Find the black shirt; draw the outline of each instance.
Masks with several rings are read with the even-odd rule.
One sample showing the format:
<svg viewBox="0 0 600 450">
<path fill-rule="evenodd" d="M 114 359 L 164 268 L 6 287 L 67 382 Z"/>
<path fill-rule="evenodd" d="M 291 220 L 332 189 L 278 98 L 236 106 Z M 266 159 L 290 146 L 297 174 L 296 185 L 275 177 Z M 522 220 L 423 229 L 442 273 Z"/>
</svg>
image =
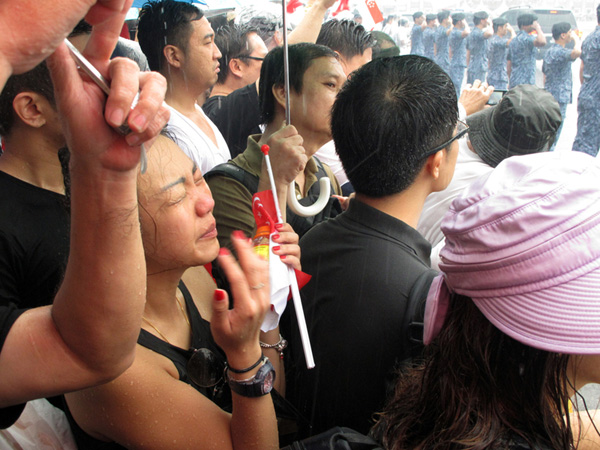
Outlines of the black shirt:
<svg viewBox="0 0 600 450">
<path fill-rule="evenodd" d="M 0 305 L 7 305 L 10 301 L 22 308 L 31 308 L 51 304 L 63 278 L 69 251 L 69 217 L 65 204 L 65 196 L 35 186 L 0 171 Z"/>
<path fill-rule="evenodd" d="M 353 198 L 347 211 L 338 216 L 312 228 L 300 241 L 303 270 L 313 278 L 302 290 L 302 300 L 316 366 L 311 370 L 307 370 L 293 307 L 288 306 L 282 320 L 282 333 L 289 341 L 289 357 L 286 361 L 287 396 L 312 423 L 312 435 L 337 425 L 351 428 L 366 434 L 373 424 L 372 415 L 384 407 L 387 386 L 393 386 L 393 369 L 397 363 L 410 357 L 414 350 L 406 333 L 407 310 L 410 291 L 417 278 L 429 270 L 431 246 L 416 230 L 399 220 Z"/>
<path fill-rule="evenodd" d="M 202 108 L 205 113 L 213 122 L 217 126 L 228 145 L 232 159 L 243 152 L 246 148 L 248 136 L 255 134 L 261 134 L 260 123 L 260 112 L 258 95 L 255 82 L 245 87 L 236 90 L 226 96 L 217 96 L 211 97 L 204 102 Z"/>
<path fill-rule="evenodd" d="M 18 310 L 14 304 L 10 304 L 7 306 L 0 306 L 0 351 L 1 351 L 7 336 L 12 326 L 17 319 L 25 310 Z M 3 429 L 12 425 L 20 416 L 26 404 L 21 404 L 4 408 L 0 408 L 0 428 Z"/>
</svg>

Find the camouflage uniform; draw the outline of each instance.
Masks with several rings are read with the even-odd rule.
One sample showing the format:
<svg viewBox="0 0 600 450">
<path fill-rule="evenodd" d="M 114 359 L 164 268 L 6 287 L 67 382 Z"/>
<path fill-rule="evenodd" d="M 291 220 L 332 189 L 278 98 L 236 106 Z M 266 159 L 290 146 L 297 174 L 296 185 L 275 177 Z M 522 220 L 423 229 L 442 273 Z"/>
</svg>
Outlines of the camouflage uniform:
<svg viewBox="0 0 600 450">
<path fill-rule="evenodd" d="M 488 46 L 488 56 L 489 66 L 487 78 L 487 83 L 497 89 L 506 90 L 508 83 L 508 76 L 506 67 L 508 48 L 507 43 L 510 38 L 506 36 L 502 37 L 495 34 L 490 40 Z"/>
<path fill-rule="evenodd" d="M 467 38 L 467 48 L 470 52 L 470 59 L 467 71 L 467 83 L 471 84 L 477 79 L 483 82 L 486 78 L 486 74 L 488 67 L 488 60 L 487 56 L 488 44 L 488 39 L 484 37 L 483 31 L 479 28 L 475 27 Z"/>
<path fill-rule="evenodd" d="M 572 72 L 571 67 L 573 60 L 571 57 L 572 50 L 565 48 L 555 42 L 547 51 L 545 55 L 542 69 L 545 76 L 545 89 L 552 94 L 559 104 L 563 121 L 557 131 L 553 145 L 550 150 L 554 150 L 560 136 L 566 115 L 567 105 L 572 103 Z"/>
<path fill-rule="evenodd" d="M 464 30 L 455 28 L 450 32 L 449 42 L 449 46 L 452 51 L 452 57 L 450 63 L 450 71 L 449 75 L 455 86 L 457 97 L 457 99 L 460 95 L 461 88 L 464 77 L 464 73 L 466 65 L 466 37 L 461 37 Z"/>
<path fill-rule="evenodd" d="M 427 27 L 423 32 L 423 38 L 424 56 L 432 60 L 435 60 L 434 45 L 435 44 L 436 28 Z"/>
<path fill-rule="evenodd" d="M 424 56 L 423 32 L 421 25 L 414 24 L 414 25 L 411 31 L 411 54 L 417 55 Z"/>
<path fill-rule="evenodd" d="M 578 113 L 577 134 L 573 146 L 573 150 L 587 153 L 593 156 L 596 156 L 600 147 L 600 26 L 597 26 L 594 32 L 585 39 L 582 45 L 582 53 L 581 57 L 584 68 L 583 76 L 584 80 L 579 93 L 578 102 Z"/>
<path fill-rule="evenodd" d="M 521 84 L 528 84 L 535 85 L 536 54 L 537 50 L 533 44 L 536 38 L 535 36 L 529 34 L 521 29 L 510 43 L 507 59 L 511 61 L 511 73 L 509 83 L 509 89 Z"/>
<path fill-rule="evenodd" d="M 450 64 L 449 51 L 449 36 L 447 35 L 448 29 L 440 25 L 436 30 L 435 42 L 437 49 L 437 53 L 435 58 L 435 62 L 447 73 L 449 73 Z"/>
</svg>

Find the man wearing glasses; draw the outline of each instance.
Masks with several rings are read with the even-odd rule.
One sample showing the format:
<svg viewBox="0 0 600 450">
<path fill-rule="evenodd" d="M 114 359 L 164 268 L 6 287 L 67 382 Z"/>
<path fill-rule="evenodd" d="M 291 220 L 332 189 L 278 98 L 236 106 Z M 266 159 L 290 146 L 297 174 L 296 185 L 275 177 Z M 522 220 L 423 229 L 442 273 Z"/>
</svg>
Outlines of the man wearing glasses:
<svg viewBox="0 0 600 450">
<path fill-rule="evenodd" d="M 440 227 L 443 217 L 454 199 L 460 195 L 464 189 L 479 178 L 488 174 L 502 161 L 508 157 L 546 151 L 550 148 L 562 120 L 558 103 L 549 92 L 532 85 L 523 84 L 516 87 L 507 92 L 497 105 L 468 116 L 466 120 L 469 126 L 468 139 L 460 141 L 455 172 L 451 182 L 443 191 L 431 193 L 427 198 L 416 229 L 434 246 L 432 253 L 432 266 L 437 267 L 438 254 L 444 242 L 444 237 Z"/>
<path fill-rule="evenodd" d="M 458 122 L 458 108 L 454 86 L 449 76 L 430 59 L 414 55 L 374 60 L 355 71 L 338 95 L 332 111 L 332 132 L 336 148 L 356 195 L 345 212 L 314 227 L 301 240 L 303 270 L 312 275 L 311 281 L 303 288 L 302 298 L 316 365 L 314 370 L 306 370 L 292 308 L 288 308 L 282 327 L 288 340 L 296 371 L 287 378 L 287 396 L 311 422 L 314 434 L 336 425 L 349 427 L 365 433 L 370 429 L 373 413 L 381 410 L 386 397 L 386 382 L 390 380 L 396 364 L 420 351 L 420 343 L 414 346 L 410 336 L 419 338 L 419 332 L 409 335 L 414 310 L 418 312 L 422 296 L 410 294 L 420 280 L 424 295 L 428 289 L 430 244 L 414 229 L 428 193 L 444 189 L 451 180 L 458 151 L 458 141 L 466 132 L 466 126 Z"/>
<path fill-rule="evenodd" d="M 226 142 L 218 129 L 197 104 L 195 100 L 216 84 L 220 68 L 219 60 L 221 54 L 214 41 L 214 31 L 202 11 L 192 4 L 173 0 L 162 0 L 145 4 L 141 11 L 138 29 L 138 38 L 151 70 L 160 72 L 167 80 L 168 86 L 165 101 L 169 107 L 171 114 L 167 129 L 179 146 L 197 165 L 204 174 L 213 167 L 230 159 L 230 152 Z"/>
</svg>

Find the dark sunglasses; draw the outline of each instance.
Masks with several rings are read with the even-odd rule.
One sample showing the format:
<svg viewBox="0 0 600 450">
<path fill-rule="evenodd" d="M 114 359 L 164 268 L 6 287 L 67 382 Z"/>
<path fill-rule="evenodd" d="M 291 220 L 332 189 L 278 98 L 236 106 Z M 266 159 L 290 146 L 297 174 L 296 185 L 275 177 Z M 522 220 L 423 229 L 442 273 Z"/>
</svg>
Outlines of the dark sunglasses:
<svg viewBox="0 0 600 450">
<path fill-rule="evenodd" d="M 186 368 L 188 377 L 193 383 L 202 388 L 208 388 L 215 387 L 215 392 L 219 389 L 219 385 L 224 384 L 224 372 L 225 366 L 223 361 L 212 350 L 205 348 L 191 349 L 192 354 L 187 363 Z"/>
<path fill-rule="evenodd" d="M 430 156 L 447 147 L 453 142 L 458 139 L 462 138 L 469 130 L 469 126 L 465 122 L 458 120 L 457 128 L 457 132 L 452 138 L 440 145 L 426 152 L 421 158 L 424 159 Z"/>
</svg>

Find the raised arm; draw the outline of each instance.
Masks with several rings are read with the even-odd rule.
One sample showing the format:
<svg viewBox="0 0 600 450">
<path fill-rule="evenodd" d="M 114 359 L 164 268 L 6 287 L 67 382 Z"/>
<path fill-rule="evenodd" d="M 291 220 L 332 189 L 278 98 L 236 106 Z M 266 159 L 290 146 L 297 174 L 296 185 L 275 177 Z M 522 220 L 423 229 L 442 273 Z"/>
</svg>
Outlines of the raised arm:
<svg viewBox="0 0 600 450">
<path fill-rule="evenodd" d="M 307 9 L 304 16 L 301 21 L 293 31 L 288 35 L 288 43 L 292 44 L 304 42 L 315 43 L 319 34 L 326 12 L 337 0 L 315 0 L 311 7 Z"/>
<path fill-rule="evenodd" d="M 112 91 L 105 108 L 104 94 L 90 81 L 83 81 L 66 47 L 62 44 L 48 62 L 54 82 L 58 109 L 63 119 L 65 135 L 71 152 L 71 250 L 65 278 L 52 307 L 39 308 L 25 313 L 13 324 L 0 355 L 0 397 L 2 406 L 44 396 L 48 396 L 97 384 L 116 377 L 132 363 L 145 297 L 145 267 L 137 212 L 136 173 L 141 149 L 127 143 L 147 139 L 157 134 L 166 122 L 169 113 L 161 107 L 166 87 L 165 81 L 160 75 L 150 73 L 140 74 L 136 65 L 125 59 L 109 61 L 110 54 L 117 40 L 124 16 L 124 11 L 103 22 L 94 30 L 85 54 L 112 84 Z M 107 125 L 105 118 L 115 125 L 120 125 L 129 112 L 128 124 L 135 132 L 124 138 Z M 131 104 L 140 87 L 141 91 L 138 105 L 130 112 Z"/>
<path fill-rule="evenodd" d="M 546 44 L 546 39 L 541 27 L 537 21 L 534 21 L 533 24 L 534 28 L 537 32 L 537 36 L 533 43 L 535 47 L 544 47 Z"/>
</svg>

